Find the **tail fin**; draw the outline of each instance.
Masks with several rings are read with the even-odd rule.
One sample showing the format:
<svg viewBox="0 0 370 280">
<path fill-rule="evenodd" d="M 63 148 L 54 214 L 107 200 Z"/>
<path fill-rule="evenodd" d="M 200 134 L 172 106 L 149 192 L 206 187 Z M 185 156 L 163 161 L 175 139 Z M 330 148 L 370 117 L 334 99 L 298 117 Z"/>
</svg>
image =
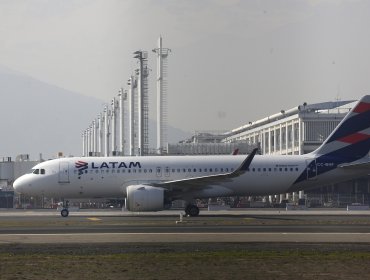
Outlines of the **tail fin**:
<svg viewBox="0 0 370 280">
<path fill-rule="evenodd" d="M 329 136 L 326 140 L 318 149 L 312 153 L 316 155 L 325 155 L 344 158 L 346 162 L 351 162 L 359 159 L 367 155 L 370 149 L 370 95 L 366 95 L 360 99 L 358 103 L 352 109 L 344 118 L 333 132 Z"/>
</svg>

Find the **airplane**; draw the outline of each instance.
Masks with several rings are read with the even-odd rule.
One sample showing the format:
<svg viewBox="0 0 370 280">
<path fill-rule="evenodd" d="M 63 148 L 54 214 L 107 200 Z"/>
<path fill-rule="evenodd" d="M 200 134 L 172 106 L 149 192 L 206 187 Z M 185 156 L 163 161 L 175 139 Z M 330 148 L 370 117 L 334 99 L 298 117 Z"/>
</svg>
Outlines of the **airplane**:
<svg viewBox="0 0 370 280">
<path fill-rule="evenodd" d="M 194 202 L 196 199 L 218 197 L 262 195 L 269 195 L 293 192 L 358 178 L 370 174 L 370 95 L 363 96 L 328 137 L 321 146 L 311 153 L 300 155 L 256 155 L 257 148 L 248 155 L 168 156 L 118 157 L 75 157 L 54 159 L 40 163 L 33 167 L 31 172 L 16 179 L 13 185 L 15 191 L 24 195 L 69 198 L 111 198 L 124 197 L 126 201 L 125 206 L 127 210 L 137 212 L 158 211 L 170 208 L 172 201 L 180 199 L 186 201 L 185 213 L 189 216 L 199 216 L 199 209 Z M 65 217 L 69 215 L 68 206 L 61 209 L 61 216 Z"/>
</svg>

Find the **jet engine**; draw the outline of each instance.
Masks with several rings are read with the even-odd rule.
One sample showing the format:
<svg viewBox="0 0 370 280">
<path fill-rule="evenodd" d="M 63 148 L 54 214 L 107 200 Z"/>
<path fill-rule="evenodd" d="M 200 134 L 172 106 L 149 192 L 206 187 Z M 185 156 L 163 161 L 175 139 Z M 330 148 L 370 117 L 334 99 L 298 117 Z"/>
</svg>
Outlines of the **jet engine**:
<svg viewBox="0 0 370 280">
<path fill-rule="evenodd" d="M 164 189 L 162 188 L 145 185 L 131 185 L 126 188 L 127 192 L 126 205 L 127 210 L 136 212 L 145 211 L 156 211 L 163 210 L 165 202 L 164 195 Z"/>
</svg>

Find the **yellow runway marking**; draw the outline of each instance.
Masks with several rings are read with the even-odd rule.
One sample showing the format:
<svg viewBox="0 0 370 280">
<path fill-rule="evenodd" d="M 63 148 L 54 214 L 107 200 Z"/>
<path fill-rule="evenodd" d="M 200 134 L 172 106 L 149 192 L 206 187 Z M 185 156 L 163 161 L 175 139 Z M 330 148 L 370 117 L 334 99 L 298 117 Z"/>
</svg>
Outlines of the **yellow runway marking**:
<svg viewBox="0 0 370 280">
<path fill-rule="evenodd" d="M 90 218 L 86 218 L 89 220 L 94 221 L 98 221 L 102 220 L 102 219 L 94 217 Z"/>
</svg>

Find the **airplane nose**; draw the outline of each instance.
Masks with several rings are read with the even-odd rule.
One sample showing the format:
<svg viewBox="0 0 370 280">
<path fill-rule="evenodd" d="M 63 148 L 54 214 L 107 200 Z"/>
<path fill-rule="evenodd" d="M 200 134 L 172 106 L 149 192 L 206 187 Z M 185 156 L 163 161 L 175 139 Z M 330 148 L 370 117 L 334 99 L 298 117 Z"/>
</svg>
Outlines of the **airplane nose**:
<svg viewBox="0 0 370 280">
<path fill-rule="evenodd" d="M 14 181 L 13 186 L 14 190 L 19 193 L 23 193 L 26 185 L 25 178 L 22 176 L 20 177 Z"/>
</svg>

